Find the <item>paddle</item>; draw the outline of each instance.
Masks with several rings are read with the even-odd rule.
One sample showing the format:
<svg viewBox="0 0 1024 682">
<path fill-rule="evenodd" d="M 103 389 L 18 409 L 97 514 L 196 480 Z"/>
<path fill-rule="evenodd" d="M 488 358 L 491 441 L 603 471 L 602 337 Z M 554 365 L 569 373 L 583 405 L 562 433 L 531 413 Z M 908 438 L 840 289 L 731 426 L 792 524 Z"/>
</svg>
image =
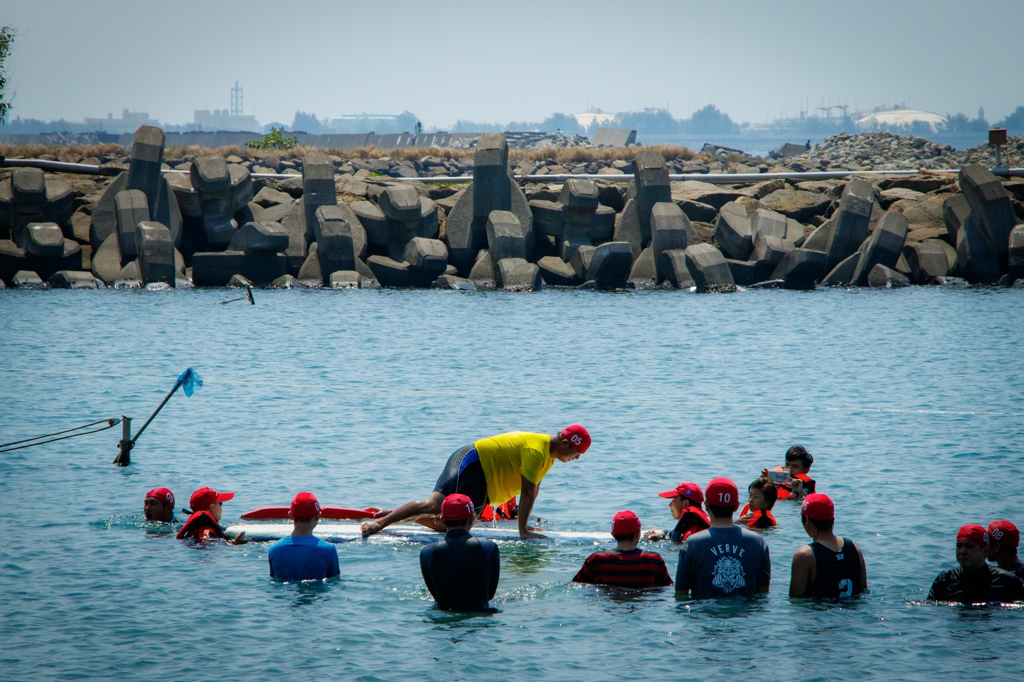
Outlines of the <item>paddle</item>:
<svg viewBox="0 0 1024 682">
<path fill-rule="evenodd" d="M 372 518 L 374 514 L 380 510 L 376 508 L 359 509 L 340 507 L 321 507 L 321 518 L 325 519 L 348 520 L 354 520 Z M 247 519 L 257 519 L 261 520 L 272 519 L 284 519 L 288 518 L 289 507 L 264 507 L 244 513 L 240 518 Z"/>
</svg>

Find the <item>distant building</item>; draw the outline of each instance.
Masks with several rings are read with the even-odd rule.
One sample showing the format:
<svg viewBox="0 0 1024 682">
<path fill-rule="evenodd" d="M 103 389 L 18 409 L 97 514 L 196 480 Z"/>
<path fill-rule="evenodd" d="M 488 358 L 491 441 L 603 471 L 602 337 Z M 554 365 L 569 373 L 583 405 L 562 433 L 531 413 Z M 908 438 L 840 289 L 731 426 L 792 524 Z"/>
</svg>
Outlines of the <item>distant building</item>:
<svg viewBox="0 0 1024 682">
<path fill-rule="evenodd" d="M 261 132 L 263 128 L 252 115 L 232 115 L 226 110 L 194 110 L 194 117 L 196 130 L 207 131 L 252 132 Z"/>
<path fill-rule="evenodd" d="M 592 110 L 587 112 L 573 115 L 580 127 L 586 129 L 590 128 L 592 124 L 596 122 L 598 126 L 609 127 L 614 123 L 615 115 L 603 112 L 600 108 L 592 108 Z"/>
<path fill-rule="evenodd" d="M 116 134 L 133 133 L 141 126 L 148 125 L 160 127 L 160 122 L 149 117 L 148 113 L 142 112 L 131 112 L 127 109 L 123 109 L 122 118 L 115 119 L 111 113 L 105 118 L 85 118 L 86 126 L 92 130 Z"/>
<path fill-rule="evenodd" d="M 862 130 L 875 130 L 904 127 L 909 128 L 924 125 L 934 132 L 944 129 L 948 123 L 946 117 L 934 113 L 898 107 L 891 110 L 877 110 L 871 113 L 866 113 L 856 120 L 856 125 Z"/>
</svg>

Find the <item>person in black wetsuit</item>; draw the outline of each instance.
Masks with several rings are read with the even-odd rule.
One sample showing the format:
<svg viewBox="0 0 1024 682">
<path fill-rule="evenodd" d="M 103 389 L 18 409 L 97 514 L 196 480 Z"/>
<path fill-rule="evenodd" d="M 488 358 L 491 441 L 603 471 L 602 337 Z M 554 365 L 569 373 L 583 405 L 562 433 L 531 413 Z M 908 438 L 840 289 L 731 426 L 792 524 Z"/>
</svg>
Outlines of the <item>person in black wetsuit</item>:
<svg viewBox="0 0 1024 682">
<path fill-rule="evenodd" d="M 933 601 L 970 603 L 1015 602 L 1024 600 L 1024 581 L 1008 571 L 987 564 L 990 537 L 985 527 L 974 524 L 961 527 L 956 539 L 956 556 L 960 567 L 941 572 L 934 581 L 927 599 Z"/>
<path fill-rule="evenodd" d="M 475 510 L 472 500 L 466 495 L 454 494 L 446 497 L 441 506 L 441 516 L 447 528 L 446 536 L 436 543 L 425 546 L 420 553 L 420 565 L 422 574 L 427 587 L 441 610 L 482 611 L 489 609 L 489 601 L 494 597 L 499 579 L 500 570 L 499 549 L 493 541 L 472 537 L 469 532 L 475 518 Z"/>
<path fill-rule="evenodd" d="M 988 526 L 990 541 L 988 559 L 999 567 L 1012 573 L 1024 581 L 1024 564 L 1018 558 L 1017 551 L 1020 536 L 1019 531 L 1015 525 L 1008 521 L 1002 520 L 992 521 Z"/>
<path fill-rule="evenodd" d="M 834 533 L 834 505 L 830 498 L 823 494 L 810 494 L 803 500 L 801 508 L 801 521 L 805 531 L 814 540 L 811 544 L 800 547 L 793 555 L 789 597 L 839 598 L 850 597 L 863 593 L 867 585 L 866 569 L 863 556 L 858 547 L 847 538 L 839 538 Z"/>
</svg>

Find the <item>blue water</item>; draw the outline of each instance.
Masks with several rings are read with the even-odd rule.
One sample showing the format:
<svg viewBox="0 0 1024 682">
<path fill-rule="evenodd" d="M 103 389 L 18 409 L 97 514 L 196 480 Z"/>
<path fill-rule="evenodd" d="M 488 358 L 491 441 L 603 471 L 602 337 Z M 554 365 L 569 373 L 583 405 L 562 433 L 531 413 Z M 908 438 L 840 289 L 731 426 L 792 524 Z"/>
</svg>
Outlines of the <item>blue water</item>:
<svg viewBox="0 0 1024 682">
<path fill-rule="evenodd" d="M 1017 609 L 921 604 L 937 571 L 954 566 L 954 534 L 960 524 L 1006 518 L 1024 525 L 1022 431 L 1024 298 L 1019 290 L 910 289 L 895 291 L 746 292 L 703 296 L 677 292 L 610 293 L 551 291 L 536 293 L 257 291 L 257 305 L 215 305 L 228 291 L 0 291 L 0 443 L 125 414 L 139 427 L 187 365 L 200 370 L 206 386 L 189 399 L 177 394 L 138 442 L 130 468 L 113 467 L 119 429 L 0 456 L 0 680 L 95 678 L 136 680 L 321 679 L 393 680 L 740 679 L 754 675 L 797 680 L 947 679 L 969 669 L 971 677 L 1011 678 L 1024 659 L 1024 613 Z M 543 483 L 536 511 L 551 529 L 604 530 L 616 510 L 631 508 L 648 528 L 670 523 L 666 502 L 654 494 L 680 482 L 729 474 L 743 487 L 798 442 L 817 456 L 812 473 L 837 503 L 837 531 L 859 543 L 867 560 L 870 594 L 845 606 L 826 606 L 788 600 L 790 557 L 805 540 L 792 502 L 776 506 L 780 527 L 765 534 L 774 560 L 771 594 L 756 603 L 686 603 L 667 591 L 630 596 L 568 582 L 594 546 L 512 543 L 502 545 L 502 575 L 493 615 L 466 617 L 436 611 L 419 575 L 416 544 L 354 542 L 339 546 L 342 580 L 319 586 L 276 584 L 268 579 L 265 545 L 190 547 L 142 523 L 142 495 L 157 484 L 172 487 L 181 505 L 202 484 L 238 493 L 225 507 L 226 522 L 259 505 L 284 504 L 301 489 L 332 505 L 393 505 L 426 495 L 450 452 L 474 439 L 514 428 L 548 432 L 576 420 L 590 428 L 595 444 L 578 463 L 556 464 Z M 676 553 L 660 547 L 674 575 Z"/>
</svg>

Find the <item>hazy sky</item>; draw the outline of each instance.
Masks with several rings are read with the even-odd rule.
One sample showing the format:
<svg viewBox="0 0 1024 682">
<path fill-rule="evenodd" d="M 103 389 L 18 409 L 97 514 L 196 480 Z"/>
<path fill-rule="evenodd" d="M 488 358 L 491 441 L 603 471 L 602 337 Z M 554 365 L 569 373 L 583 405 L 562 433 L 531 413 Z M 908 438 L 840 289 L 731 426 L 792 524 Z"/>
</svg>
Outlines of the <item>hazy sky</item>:
<svg viewBox="0 0 1024 682">
<path fill-rule="evenodd" d="M 132 109 L 175 125 L 192 120 L 195 108 L 227 109 L 235 80 L 244 88 L 244 111 L 262 122 L 290 122 L 297 108 L 322 116 L 412 111 L 428 126 L 447 127 L 460 118 L 481 121 L 540 120 L 552 112 L 580 113 L 592 105 L 611 112 L 666 105 L 677 118 L 711 102 L 737 120 L 756 122 L 799 111 L 801 99 L 819 107 L 823 99 L 866 108 L 900 102 L 939 113 L 975 113 L 980 105 L 993 122 L 1024 103 L 1024 0 L 786 0 L 671 2 L 511 2 L 299 1 L 0 0 L 0 22 L 19 31 L 8 65 L 14 116 L 74 120 Z"/>
</svg>

